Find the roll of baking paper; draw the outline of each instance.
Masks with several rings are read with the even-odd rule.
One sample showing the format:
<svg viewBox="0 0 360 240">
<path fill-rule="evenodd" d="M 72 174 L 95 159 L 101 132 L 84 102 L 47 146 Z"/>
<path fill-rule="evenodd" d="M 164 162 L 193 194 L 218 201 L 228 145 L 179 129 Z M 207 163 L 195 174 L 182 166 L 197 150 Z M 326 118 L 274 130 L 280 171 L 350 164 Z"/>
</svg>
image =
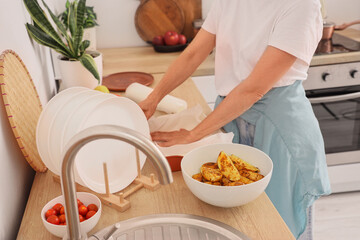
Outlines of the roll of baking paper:
<svg viewBox="0 0 360 240">
<path fill-rule="evenodd" d="M 157 110 L 162 111 L 168 113 L 176 113 L 184 110 L 187 109 L 187 105 L 186 101 L 183 100 L 170 95 L 166 95 L 160 102 L 157 107 Z M 125 97 L 127 97 L 132 100 L 138 103 L 142 101 L 151 93 L 153 89 L 144 85 L 137 83 L 132 83 L 132 84 L 128 86 L 125 93 Z"/>
</svg>

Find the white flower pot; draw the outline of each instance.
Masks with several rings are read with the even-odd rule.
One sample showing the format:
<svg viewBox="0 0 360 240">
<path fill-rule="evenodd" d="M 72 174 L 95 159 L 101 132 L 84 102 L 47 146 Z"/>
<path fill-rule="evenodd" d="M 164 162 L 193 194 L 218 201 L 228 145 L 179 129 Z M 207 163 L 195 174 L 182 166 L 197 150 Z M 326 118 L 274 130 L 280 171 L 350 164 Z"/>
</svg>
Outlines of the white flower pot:
<svg viewBox="0 0 360 240">
<path fill-rule="evenodd" d="M 95 52 L 88 52 L 91 54 L 97 54 L 94 58 L 95 63 L 96 63 L 100 78 L 100 84 L 98 81 L 79 61 L 71 61 L 64 59 L 60 56 L 58 57 L 61 80 L 60 87 L 62 90 L 68 88 L 78 86 L 86 87 L 92 89 L 99 85 L 101 85 L 102 81 L 103 64 L 102 63 L 102 53 L 93 51 Z"/>
</svg>

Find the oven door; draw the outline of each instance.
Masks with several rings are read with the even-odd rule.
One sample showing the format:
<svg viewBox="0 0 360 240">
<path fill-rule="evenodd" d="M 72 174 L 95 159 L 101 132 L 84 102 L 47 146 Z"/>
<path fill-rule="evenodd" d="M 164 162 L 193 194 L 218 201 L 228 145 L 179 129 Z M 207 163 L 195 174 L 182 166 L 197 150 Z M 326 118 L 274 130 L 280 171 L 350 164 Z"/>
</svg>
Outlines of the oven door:
<svg viewBox="0 0 360 240">
<path fill-rule="evenodd" d="M 327 157 L 327 162 L 328 166 L 346 164 L 360 163 L 360 85 L 355 86 L 349 86 L 325 89 L 307 90 L 306 94 L 312 105 L 315 114 L 319 122 L 321 131 L 323 135 Z"/>
</svg>

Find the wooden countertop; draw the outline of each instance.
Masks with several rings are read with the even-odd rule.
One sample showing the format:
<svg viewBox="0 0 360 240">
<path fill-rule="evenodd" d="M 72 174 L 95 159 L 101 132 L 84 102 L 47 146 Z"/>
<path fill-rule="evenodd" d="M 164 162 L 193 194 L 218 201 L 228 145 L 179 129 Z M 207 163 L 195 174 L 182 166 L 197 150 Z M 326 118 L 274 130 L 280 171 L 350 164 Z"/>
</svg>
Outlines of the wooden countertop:
<svg viewBox="0 0 360 240">
<path fill-rule="evenodd" d="M 98 49 L 103 53 L 103 76 L 118 72 L 137 71 L 144 72 L 152 74 L 164 73 L 172 62 L 179 56 L 181 52 L 165 53 L 156 53 L 150 45 L 145 47 L 117 48 Z M 214 51 L 198 68 L 194 73 L 193 76 L 210 75 L 214 75 L 214 70 L 215 56 Z"/>
<path fill-rule="evenodd" d="M 112 73 L 130 71 L 136 71 L 145 72 L 153 74 L 160 73 L 164 73 L 172 62 L 179 56 L 181 52 L 167 53 L 156 53 L 150 45 L 146 47 L 116 48 L 99 49 L 103 54 L 104 72 L 104 76 Z M 360 61 L 360 52 L 352 52 L 350 53 L 343 53 L 315 56 L 313 57 L 310 65 L 313 66 L 338 63 Z M 193 76 L 209 75 L 214 75 L 215 52 L 213 52 L 199 67 L 194 73 Z M 360 41 L 360 31 L 350 28 L 340 31 L 335 32 L 347 37 L 352 38 L 357 41 Z"/>
<path fill-rule="evenodd" d="M 212 206 L 205 203 L 196 198 L 186 186 L 182 177 L 181 172 L 173 172 L 174 181 L 172 184 L 161 186 L 158 190 L 153 191 L 142 189 L 127 198 L 131 203 L 131 208 L 122 213 L 110 207 L 103 205 L 102 215 L 98 223 L 95 227 L 89 234 L 89 236 L 108 226 L 120 221 L 139 216 L 152 214 L 169 213 L 179 213 L 203 216 L 220 221 L 229 225 L 248 235 L 252 239 L 260 240 L 277 239 L 282 239 L 286 240 L 295 239 L 285 223 L 265 193 L 261 194 L 257 199 L 244 206 L 226 209 Z M 37 173 L 35 177 L 23 218 L 18 234 L 17 239 L 58 239 L 46 230 L 40 218 L 40 213 L 42 208 L 47 202 L 61 194 L 61 189 L 60 184 L 54 181 L 52 172 L 48 171 L 45 173 Z M 199 103 L 203 108 L 205 113 L 209 113 L 210 109 L 202 97 L 192 80 L 190 78 L 170 94 L 184 99 L 188 102 L 189 108 Z M 148 173 L 152 170 L 152 165 L 148 160 L 143 169 L 143 172 Z M 161 78 L 163 74 L 154 74 L 155 80 L 153 84 L 156 84 Z"/>
</svg>

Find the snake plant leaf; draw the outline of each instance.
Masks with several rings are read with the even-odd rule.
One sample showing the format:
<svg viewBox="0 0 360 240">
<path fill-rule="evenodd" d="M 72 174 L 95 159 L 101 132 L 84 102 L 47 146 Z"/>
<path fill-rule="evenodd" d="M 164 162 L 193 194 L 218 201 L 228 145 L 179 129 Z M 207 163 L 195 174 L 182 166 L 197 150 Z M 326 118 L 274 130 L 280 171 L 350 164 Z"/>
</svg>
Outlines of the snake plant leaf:
<svg viewBox="0 0 360 240">
<path fill-rule="evenodd" d="M 81 63 L 85 68 L 89 70 L 98 81 L 99 84 L 100 82 L 100 77 L 98 72 L 97 67 L 94 60 L 91 55 L 87 54 L 83 54 L 79 59 Z"/>
<path fill-rule="evenodd" d="M 78 49 L 81 43 L 83 36 L 84 31 L 83 29 L 83 25 L 86 7 L 86 0 L 80 0 L 77 5 L 76 8 L 76 32 L 74 38 L 74 48 L 77 49 Z"/>
<path fill-rule="evenodd" d="M 24 4 L 28 11 L 32 19 L 44 32 L 50 36 L 57 42 L 61 45 L 65 47 L 65 45 L 60 37 L 47 18 L 45 13 L 40 7 L 37 1 L 38 0 L 23 0 Z"/>
<path fill-rule="evenodd" d="M 70 6 L 70 2 L 71 1 L 67 0 L 65 6 L 67 10 Z"/>
<path fill-rule="evenodd" d="M 80 54 L 82 55 L 85 51 L 90 45 L 90 41 L 88 40 L 84 40 L 81 44 L 79 48 L 80 48 Z"/>
<path fill-rule="evenodd" d="M 76 2 L 72 2 L 70 5 L 69 10 L 68 24 L 72 39 L 73 38 L 75 37 L 77 24 L 76 23 Z"/>
<path fill-rule="evenodd" d="M 65 48 L 44 32 L 39 28 L 30 24 L 26 23 L 26 28 L 28 32 L 28 33 L 34 40 L 40 44 L 44 45 L 53 49 L 61 54 L 65 56 L 67 56 L 71 55 L 66 48 Z"/>
<path fill-rule="evenodd" d="M 77 16 L 76 14 L 77 20 L 76 18 L 77 26 L 78 28 L 83 25 L 84 20 L 85 16 L 86 6 L 86 0 L 81 0 L 78 2 L 77 9 Z"/>
<path fill-rule="evenodd" d="M 42 0 L 43 3 L 50 15 L 52 19 L 58 28 L 65 37 L 69 36 L 68 35 L 66 31 L 66 28 L 62 22 L 60 21 L 59 20 L 55 15 L 50 9 L 47 4 L 46 4 L 44 0 Z"/>
</svg>

